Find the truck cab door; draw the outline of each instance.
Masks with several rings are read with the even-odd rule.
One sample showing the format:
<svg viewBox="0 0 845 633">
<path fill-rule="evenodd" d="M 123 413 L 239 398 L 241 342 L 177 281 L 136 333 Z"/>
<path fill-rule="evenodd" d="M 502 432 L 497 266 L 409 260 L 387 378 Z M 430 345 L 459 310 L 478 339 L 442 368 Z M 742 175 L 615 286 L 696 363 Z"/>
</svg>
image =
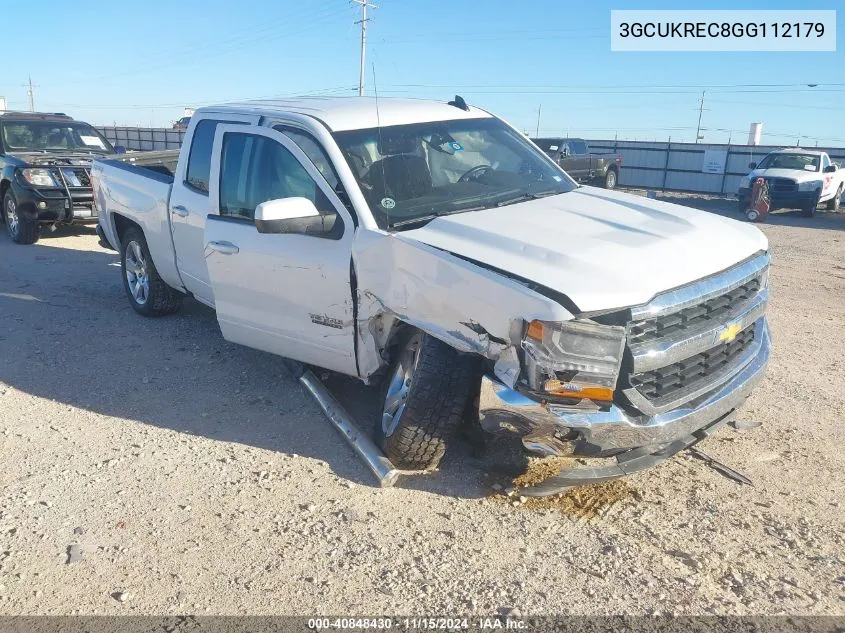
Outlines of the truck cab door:
<svg viewBox="0 0 845 633">
<path fill-rule="evenodd" d="M 206 217 L 210 211 L 209 190 L 213 142 L 216 127 L 222 123 L 257 123 L 260 117 L 251 115 L 223 114 L 210 114 L 194 120 L 181 150 L 169 203 L 170 225 L 178 270 L 184 286 L 199 300 L 212 305 L 213 298 L 205 260 L 203 256 Z"/>
<path fill-rule="evenodd" d="M 270 128 L 219 124 L 213 144 L 209 200 L 212 208 L 205 225 L 204 252 L 220 328 L 226 340 L 350 375 L 357 375 L 354 341 L 353 300 L 350 283 L 351 257 L 354 229 L 351 215 L 311 161 L 289 137 Z M 309 199 L 320 216 L 320 229 L 305 222 L 301 228 L 285 224 L 284 233 L 259 231 L 255 218 L 256 207 L 265 201 L 292 199 Z M 268 223 L 258 222 L 263 231 L 283 229 L 268 229 Z"/>
</svg>

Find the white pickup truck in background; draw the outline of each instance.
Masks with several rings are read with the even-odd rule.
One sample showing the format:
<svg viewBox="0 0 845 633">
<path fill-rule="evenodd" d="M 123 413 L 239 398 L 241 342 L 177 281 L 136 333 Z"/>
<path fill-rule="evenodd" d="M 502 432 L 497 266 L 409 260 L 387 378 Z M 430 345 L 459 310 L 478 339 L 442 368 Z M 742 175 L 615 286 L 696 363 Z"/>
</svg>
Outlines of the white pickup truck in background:
<svg viewBox="0 0 845 633">
<path fill-rule="evenodd" d="M 768 154 L 758 163 L 749 163 L 750 174 L 741 180 L 737 194 L 740 211 L 744 213 L 748 206 L 755 180 L 761 177 L 767 180 L 769 185 L 770 210 L 793 208 L 802 210 L 804 215 L 809 217 L 813 216 L 819 204 L 825 203 L 827 210 L 835 211 L 839 209 L 845 183 L 845 171 L 832 161 L 827 153 L 819 150 L 809 150 L 795 147 L 777 150 Z"/>
<path fill-rule="evenodd" d="M 556 164 L 512 126 L 459 98 L 448 103 L 366 98 L 312 98 L 288 101 L 243 103 L 199 109 L 192 118 L 180 154 L 156 153 L 94 163 L 93 181 L 102 237 L 121 253 L 123 282 L 132 307 L 148 317 L 176 311 L 186 294 L 214 308 L 225 339 L 384 386 L 382 412 L 373 433 L 389 458 L 400 468 L 424 469 L 436 466 L 452 433 L 463 423 L 473 423 L 492 433 L 516 433 L 533 453 L 608 458 L 605 466 L 563 472 L 537 489 L 539 495 L 575 484 L 617 477 L 658 463 L 701 439 L 731 416 L 763 374 L 770 343 L 764 312 L 768 296 L 768 243 L 758 228 L 712 214 L 626 194 L 577 185 Z"/>
</svg>

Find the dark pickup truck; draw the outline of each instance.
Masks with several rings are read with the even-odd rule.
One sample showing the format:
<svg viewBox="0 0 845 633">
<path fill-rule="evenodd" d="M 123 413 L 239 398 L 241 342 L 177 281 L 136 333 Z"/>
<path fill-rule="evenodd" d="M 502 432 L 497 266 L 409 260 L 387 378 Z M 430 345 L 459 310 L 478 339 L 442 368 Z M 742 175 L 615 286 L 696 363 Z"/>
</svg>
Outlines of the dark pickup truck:
<svg viewBox="0 0 845 633">
<path fill-rule="evenodd" d="M 576 181 L 600 185 L 608 189 L 614 189 L 618 183 L 622 159 L 621 155 L 599 154 L 591 153 L 585 140 L 573 138 L 536 138 L 531 140 L 546 153 L 551 157 Z"/>
<path fill-rule="evenodd" d="M 37 241 L 42 225 L 53 228 L 61 224 L 97 222 L 97 214 L 93 202 L 90 169 L 93 158 L 116 153 L 111 144 L 89 124 L 74 120 L 69 116 L 58 113 L 11 112 L 0 115 L 0 194 L 2 213 L 9 235 L 13 241 L 22 244 L 31 244 Z"/>
</svg>

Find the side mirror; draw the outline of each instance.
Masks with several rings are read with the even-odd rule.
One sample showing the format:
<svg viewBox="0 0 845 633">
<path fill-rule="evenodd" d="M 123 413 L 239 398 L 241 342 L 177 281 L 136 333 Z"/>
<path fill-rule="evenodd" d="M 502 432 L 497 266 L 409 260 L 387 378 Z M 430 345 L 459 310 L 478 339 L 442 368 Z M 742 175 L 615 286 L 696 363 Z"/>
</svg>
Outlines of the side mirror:
<svg viewBox="0 0 845 633">
<path fill-rule="evenodd" d="M 258 233 L 277 234 L 306 233 L 321 233 L 329 229 L 336 218 L 336 214 L 320 215 L 313 202 L 305 197 L 291 197 L 262 202 L 256 207 L 254 219 Z"/>
<path fill-rule="evenodd" d="M 832 173 L 836 171 L 838 167 L 834 164 L 828 165 L 830 166 L 825 167 L 824 172 L 827 173 Z"/>
<path fill-rule="evenodd" d="M 756 168 L 757 167 L 757 163 L 755 162 L 749 162 L 748 167 L 748 168 L 752 170 Z"/>
<path fill-rule="evenodd" d="M 563 147 L 561 151 L 561 155 L 564 157 L 568 157 L 570 155 L 570 151 L 568 147 Z"/>
<path fill-rule="evenodd" d="M 116 145 L 115 144 L 114 149 L 115 154 L 124 154 L 127 152 L 127 148 L 125 146 L 121 145 Z"/>
</svg>

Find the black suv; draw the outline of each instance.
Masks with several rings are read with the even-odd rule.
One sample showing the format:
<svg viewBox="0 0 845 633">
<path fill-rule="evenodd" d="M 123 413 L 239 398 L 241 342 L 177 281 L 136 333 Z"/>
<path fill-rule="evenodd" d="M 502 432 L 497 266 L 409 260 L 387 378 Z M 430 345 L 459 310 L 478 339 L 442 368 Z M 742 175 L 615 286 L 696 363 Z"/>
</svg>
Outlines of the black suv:
<svg viewBox="0 0 845 633">
<path fill-rule="evenodd" d="M 12 240 L 21 244 L 32 244 L 38 240 L 40 228 L 44 225 L 54 228 L 58 225 L 79 222 L 97 222 L 96 211 L 93 205 L 90 171 L 92 160 L 96 157 L 115 153 L 115 149 L 101 134 L 90 125 L 60 113 L 10 112 L 0 115 L 0 199 L 7 229 Z"/>
</svg>

